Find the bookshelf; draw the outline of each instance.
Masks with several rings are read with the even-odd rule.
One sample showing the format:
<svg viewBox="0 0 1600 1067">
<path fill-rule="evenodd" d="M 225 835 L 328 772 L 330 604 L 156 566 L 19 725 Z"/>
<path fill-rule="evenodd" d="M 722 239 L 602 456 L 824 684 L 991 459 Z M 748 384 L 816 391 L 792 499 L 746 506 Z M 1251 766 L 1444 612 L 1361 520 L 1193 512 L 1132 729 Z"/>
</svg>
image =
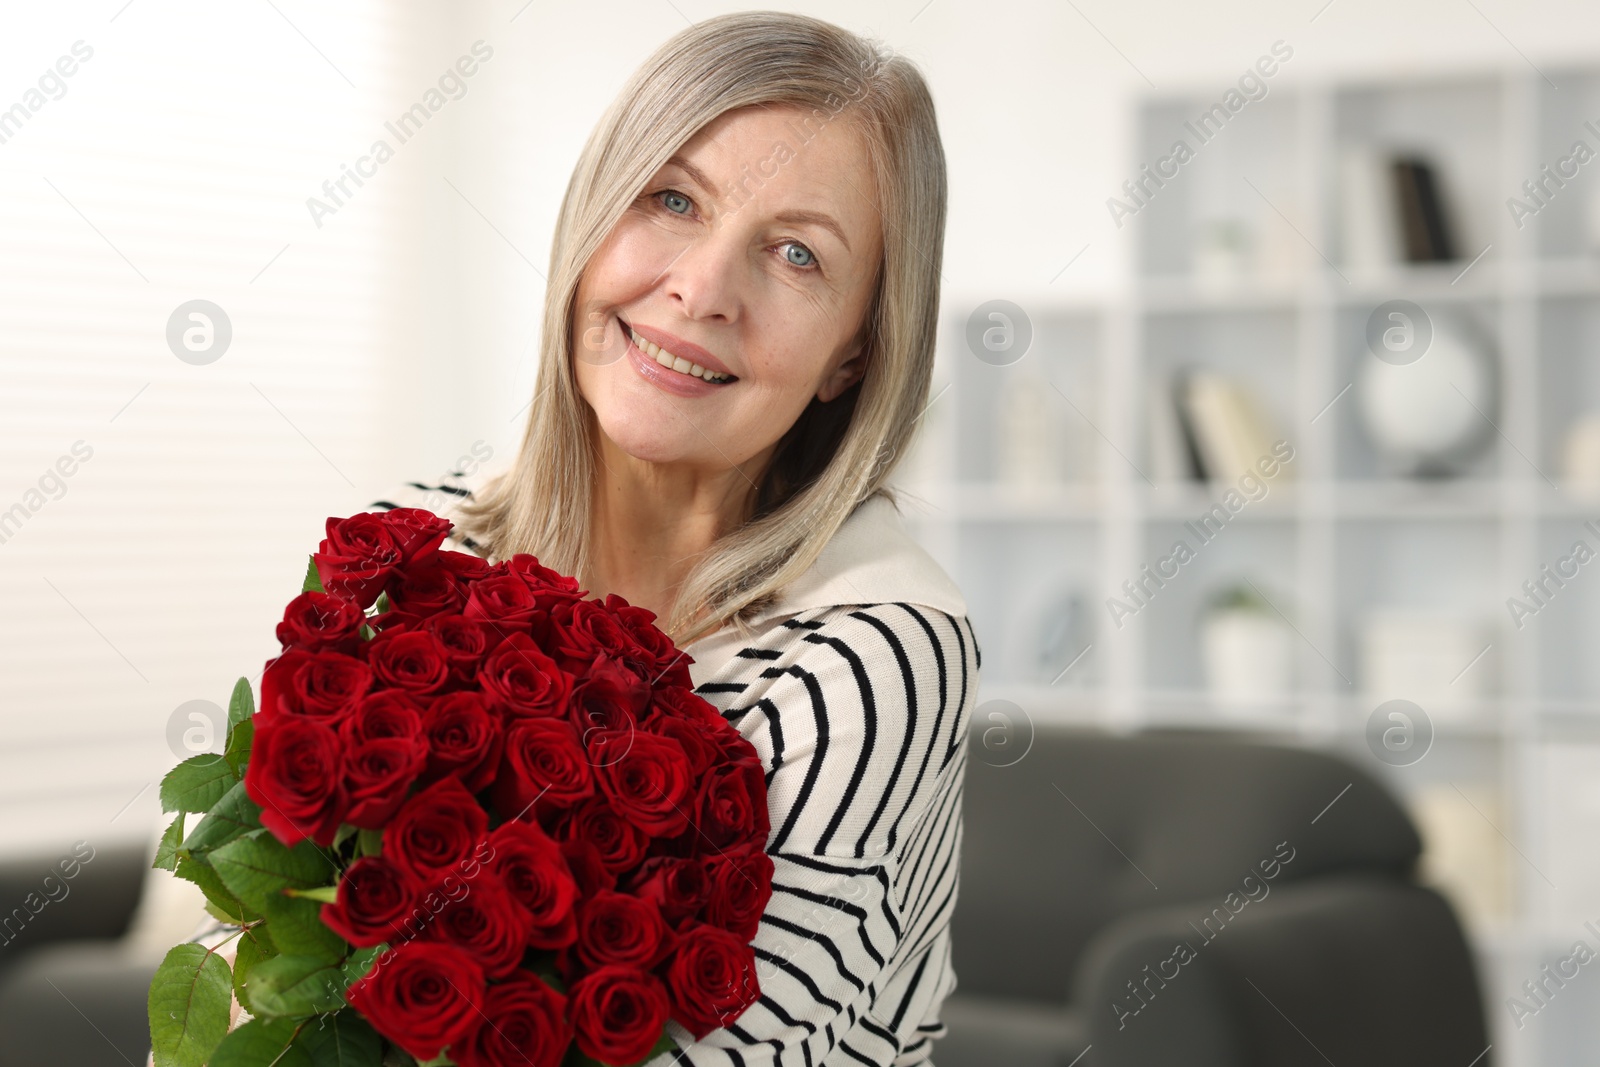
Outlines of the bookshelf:
<svg viewBox="0 0 1600 1067">
<path fill-rule="evenodd" d="M 988 728 L 987 702 L 1010 700 L 1032 724 L 1071 723 L 1128 729 L 1157 724 L 1254 729 L 1345 752 L 1392 784 L 1424 825 L 1433 878 L 1456 903 L 1476 948 L 1497 1065 L 1600 1064 L 1600 979 L 1583 972 L 1518 1027 L 1506 1002 L 1580 939 L 1600 951 L 1600 845 L 1600 557 L 1584 565 L 1519 628 L 1505 604 L 1581 539 L 1600 552 L 1600 500 L 1562 481 L 1564 443 L 1577 421 L 1600 405 L 1600 71 L 1519 68 L 1380 81 L 1277 84 L 1233 118 L 1126 223 L 1135 273 L 1112 299 L 1027 306 L 1033 341 L 1023 358 L 1002 364 L 975 358 L 967 345 L 969 308 L 957 308 L 942 332 L 935 403 L 898 483 L 913 493 L 911 527 L 963 588 L 986 655 L 976 728 Z M 1491 440 L 1450 478 L 1423 480 L 1392 473 L 1364 426 L 1356 392 L 1370 314 L 1397 298 L 1472 323 L 1491 341 L 1500 373 Z M 1224 493 L 1223 483 L 1152 479 L 1150 379 L 1185 364 L 1223 372 L 1247 384 L 1295 452 L 1293 479 L 1275 480 L 1119 627 L 1106 606 Z M 1372 612 L 1418 610 L 1475 625 L 1487 650 L 1426 699 L 1433 747 L 1407 766 L 1380 762 L 1367 745 L 1368 718 L 1381 702 L 1407 693 L 1374 691 L 1362 640 Z M 1377 266 L 1351 257 L 1349 190 L 1338 163 L 1353 148 L 1420 153 L 1433 163 L 1460 256 L 1455 261 Z M 1216 697 L 1207 684 L 1199 621 L 1210 596 L 1246 578 L 1294 625 L 1292 686 L 1278 698 L 1247 705 Z M 1222 86 L 1139 100 L 1129 175 L 1163 154 Z M 1505 203 L 1582 140 L 1598 153 L 1519 226 Z"/>
</svg>

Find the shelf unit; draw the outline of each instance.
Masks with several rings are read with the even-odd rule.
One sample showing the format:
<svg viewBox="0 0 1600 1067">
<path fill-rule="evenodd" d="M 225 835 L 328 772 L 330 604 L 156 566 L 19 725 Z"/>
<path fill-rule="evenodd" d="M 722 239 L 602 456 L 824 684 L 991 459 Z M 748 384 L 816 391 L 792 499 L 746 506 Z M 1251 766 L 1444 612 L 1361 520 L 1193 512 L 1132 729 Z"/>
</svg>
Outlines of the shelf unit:
<svg viewBox="0 0 1600 1067">
<path fill-rule="evenodd" d="M 1561 438 L 1577 416 L 1600 410 L 1600 235 L 1600 121 L 1600 71 L 1521 69 L 1380 82 L 1279 85 L 1245 106 L 1139 209 L 1119 238 L 1134 242 L 1134 275 L 1112 300 L 1025 307 L 1033 341 L 1023 358 L 998 366 L 971 351 L 968 307 L 943 324 L 934 404 L 899 483 L 913 498 L 909 525 L 961 585 L 986 654 L 976 729 L 1009 700 L 1033 723 L 1083 723 L 1124 730 L 1157 723 L 1254 729 L 1344 751 L 1389 781 L 1413 806 L 1452 790 L 1483 816 L 1504 884 L 1501 904 L 1457 900 L 1478 950 L 1496 1065 L 1600 1063 L 1600 959 L 1519 1028 L 1506 1002 L 1580 939 L 1600 951 L 1600 864 L 1600 574 L 1598 558 L 1519 628 L 1505 603 L 1580 538 L 1599 551 L 1600 500 L 1560 488 Z M 1491 443 L 1453 479 L 1425 481 L 1389 475 L 1363 430 L 1353 383 L 1371 311 L 1394 298 L 1473 321 L 1493 341 L 1502 378 Z M 1146 384 L 1156 372 L 1194 363 L 1245 379 L 1295 448 L 1294 480 L 1275 480 L 1135 615 L 1116 623 L 1106 605 L 1224 492 L 1225 485 L 1151 481 Z M 1435 745 L 1418 763 L 1394 768 L 1373 757 L 1364 737 L 1368 714 L 1391 695 L 1364 692 L 1358 633 L 1365 611 L 1387 606 L 1428 608 L 1480 621 L 1489 652 L 1462 671 L 1483 671 L 1484 695 L 1432 705 Z M 1462 256 L 1457 262 L 1356 270 L 1342 250 L 1339 157 L 1348 146 L 1417 149 L 1434 160 Z M 1209 697 L 1203 678 L 1196 625 L 1207 595 L 1242 576 L 1252 579 L 1296 629 L 1296 683 L 1288 699 L 1244 713 Z M 1138 103 L 1129 176 L 1168 152 L 1188 120 L 1222 97 L 1221 84 Z M 1582 139 L 1598 156 L 1518 226 L 1505 202 Z M 1200 275 L 1201 234 L 1243 225 L 1254 253 L 1236 278 Z"/>
</svg>

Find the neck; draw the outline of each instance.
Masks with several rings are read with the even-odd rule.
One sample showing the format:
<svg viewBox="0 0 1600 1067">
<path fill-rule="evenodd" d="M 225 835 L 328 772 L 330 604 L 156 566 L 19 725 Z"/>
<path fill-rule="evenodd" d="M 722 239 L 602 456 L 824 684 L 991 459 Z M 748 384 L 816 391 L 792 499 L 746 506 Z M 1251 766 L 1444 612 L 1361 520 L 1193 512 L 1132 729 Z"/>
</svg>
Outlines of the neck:
<svg viewBox="0 0 1600 1067">
<path fill-rule="evenodd" d="M 599 433 L 599 462 L 591 508 L 589 567 L 579 580 L 592 596 L 619 595 L 634 605 L 653 611 L 663 627 L 671 621 L 680 589 L 689 572 L 718 538 L 745 522 L 754 503 L 754 476 L 731 467 L 714 470 L 640 460 L 622 451 L 604 433 Z"/>
</svg>

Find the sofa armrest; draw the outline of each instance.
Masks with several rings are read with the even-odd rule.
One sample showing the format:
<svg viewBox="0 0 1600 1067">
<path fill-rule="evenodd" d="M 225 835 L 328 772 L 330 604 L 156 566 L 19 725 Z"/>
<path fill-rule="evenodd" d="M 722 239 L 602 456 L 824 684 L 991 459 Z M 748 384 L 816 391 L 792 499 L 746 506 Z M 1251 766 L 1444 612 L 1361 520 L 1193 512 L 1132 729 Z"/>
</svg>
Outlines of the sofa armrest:
<svg viewBox="0 0 1600 1067">
<path fill-rule="evenodd" d="M 140 900 L 151 855 L 143 842 L 94 845 L 82 841 L 61 852 L 0 859 L 0 966 L 10 962 L 27 949 L 64 941 L 117 939 L 127 932 Z"/>
<path fill-rule="evenodd" d="M 1097 934 L 1074 976 L 1074 1004 L 1084 1010 L 1099 1064 L 1110 1066 L 1181 1060 L 1187 1065 L 1242 1064 L 1264 1067 L 1328 1060 L 1376 1067 L 1488 1063 L 1485 1019 L 1473 961 L 1456 917 L 1444 899 L 1430 889 L 1378 876 L 1325 877 L 1271 887 L 1258 899 L 1200 902 L 1130 915 Z"/>
</svg>

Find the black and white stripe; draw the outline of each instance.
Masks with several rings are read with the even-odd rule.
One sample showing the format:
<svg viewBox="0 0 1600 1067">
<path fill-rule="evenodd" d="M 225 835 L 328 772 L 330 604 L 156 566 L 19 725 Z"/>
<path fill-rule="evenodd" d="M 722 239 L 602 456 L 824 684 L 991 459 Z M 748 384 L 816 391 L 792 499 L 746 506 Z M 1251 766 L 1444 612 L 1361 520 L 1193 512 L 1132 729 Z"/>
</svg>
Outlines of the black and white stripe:
<svg viewBox="0 0 1600 1067">
<path fill-rule="evenodd" d="M 939 1007 L 957 982 L 951 966 L 949 921 L 958 890 L 962 831 L 961 804 L 966 745 L 981 657 L 969 619 L 910 602 L 821 607 L 768 621 L 722 664 L 696 664 L 697 690 L 752 743 L 764 764 L 772 829 L 766 849 L 775 866 L 774 891 L 753 943 L 763 994 L 737 1021 L 697 1042 L 675 1022 L 668 1025 L 682 1048 L 652 1060 L 650 1067 L 684 1064 L 694 1067 L 904 1067 L 931 1063 L 930 1051 L 946 1032 Z M 373 507 L 429 506 L 416 498 L 441 488 L 413 483 Z"/>
</svg>

